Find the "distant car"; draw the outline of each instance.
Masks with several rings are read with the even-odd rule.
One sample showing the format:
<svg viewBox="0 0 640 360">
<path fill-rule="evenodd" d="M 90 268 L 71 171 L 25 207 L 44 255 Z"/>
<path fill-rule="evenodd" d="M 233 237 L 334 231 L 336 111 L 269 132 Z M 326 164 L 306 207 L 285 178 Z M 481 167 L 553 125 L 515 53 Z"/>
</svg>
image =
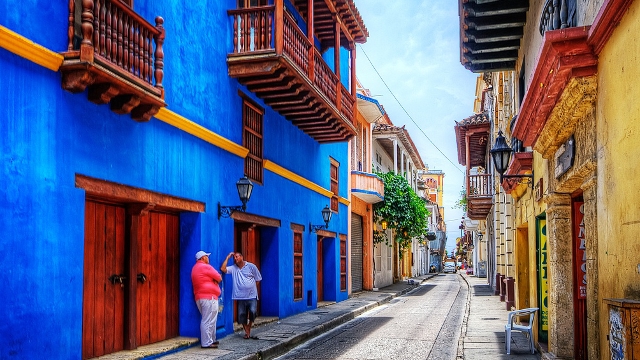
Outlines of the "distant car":
<svg viewBox="0 0 640 360">
<path fill-rule="evenodd" d="M 456 267 L 455 263 L 451 262 L 446 262 L 444 265 L 443 272 L 446 273 L 456 273 Z"/>
</svg>

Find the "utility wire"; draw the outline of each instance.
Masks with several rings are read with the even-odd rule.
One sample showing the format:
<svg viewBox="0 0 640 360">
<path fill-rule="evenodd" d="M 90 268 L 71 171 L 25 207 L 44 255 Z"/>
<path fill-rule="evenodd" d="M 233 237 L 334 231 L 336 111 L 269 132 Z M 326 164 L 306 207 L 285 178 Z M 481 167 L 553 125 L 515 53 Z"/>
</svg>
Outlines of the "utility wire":
<svg viewBox="0 0 640 360">
<path fill-rule="evenodd" d="M 414 124 L 426 138 L 444 157 L 446 159 L 459 171 L 463 174 L 465 174 L 456 164 L 447 157 L 429 137 L 416 122 L 411 116 L 405 108 L 400 102 L 393 92 L 389 87 L 376 68 L 364 50 L 361 44 L 359 44 L 361 50 L 376 73 L 385 86 L 405 113 Z"/>
</svg>

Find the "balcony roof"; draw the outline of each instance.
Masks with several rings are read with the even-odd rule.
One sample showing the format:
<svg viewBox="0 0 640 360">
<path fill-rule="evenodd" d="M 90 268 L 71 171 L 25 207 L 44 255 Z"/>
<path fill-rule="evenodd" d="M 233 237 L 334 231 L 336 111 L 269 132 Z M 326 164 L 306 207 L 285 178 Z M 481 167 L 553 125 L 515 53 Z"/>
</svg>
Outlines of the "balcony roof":
<svg viewBox="0 0 640 360">
<path fill-rule="evenodd" d="M 485 167 L 486 163 L 487 143 L 490 131 L 490 121 L 487 113 L 481 113 L 473 115 L 458 122 L 456 121 L 455 129 L 458 155 L 458 162 L 462 165 L 470 168 L 480 166 Z M 469 147 L 469 154 L 470 164 L 467 164 L 466 136 L 470 136 Z"/>
<path fill-rule="evenodd" d="M 384 116 L 385 112 L 381 105 L 380 105 L 378 101 L 370 97 L 357 93 L 357 106 L 360 113 L 368 123 L 374 123 L 383 116 Z"/>
<path fill-rule="evenodd" d="M 393 142 L 392 140 L 395 136 L 400 141 L 411 158 L 416 168 L 421 169 L 425 167 L 416 147 L 404 126 L 400 127 L 386 124 L 375 124 L 373 128 L 373 138 L 380 143 L 381 147 L 393 158 L 394 151 L 393 150 Z"/>
<path fill-rule="evenodd" d="M 458 0 L 460 23 L 460 57 L 462 65 L 473 72 L 478 73 L 487 71 L 514 70 L 520 46 L 520 41 L 523 36 L 526 19 L 526 13 L 529 8 L 529 0 Z"/>
<path fill-rule="evenodd" d="M 313 0 L 314 6 L 314 30 L 317 37 L 322 43 L 331 44 L 335 44 L 335 20 L 333 14 L 337 14 L 343 29 L 341 43 L 346 44 L 354 42 L 361 43 L 365 43 L 369 34 L 367 29 L 358 10 L 355 5 L 353 0 Z M 292 2 L 303 18 L 307 19 L 308 7 L 308 0 L 292 0 Z"/>
</svg>

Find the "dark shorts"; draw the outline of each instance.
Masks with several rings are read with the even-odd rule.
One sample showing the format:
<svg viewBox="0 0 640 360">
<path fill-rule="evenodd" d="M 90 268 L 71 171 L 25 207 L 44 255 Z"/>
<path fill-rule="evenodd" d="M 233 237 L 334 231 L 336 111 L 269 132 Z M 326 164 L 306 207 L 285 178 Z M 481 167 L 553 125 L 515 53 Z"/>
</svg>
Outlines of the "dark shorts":
<svg viewBox="0 0 640 360">
<path fill-rule="evenodd" d="M 249 299 L 247 300 L 237 300 L 237 311 L 238 309 L 237 320 L 238 324 L 245 325 L 247 324 L 247 318 L 251 322 L 255 321 L 257 310 L 257 299 Z"/>
</svg>

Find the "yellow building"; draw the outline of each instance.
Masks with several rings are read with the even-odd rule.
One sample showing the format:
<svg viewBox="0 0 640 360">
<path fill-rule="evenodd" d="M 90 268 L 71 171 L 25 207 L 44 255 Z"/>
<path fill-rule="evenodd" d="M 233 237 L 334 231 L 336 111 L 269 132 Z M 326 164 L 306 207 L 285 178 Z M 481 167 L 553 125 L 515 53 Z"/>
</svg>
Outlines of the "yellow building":
<svg viewBox="0 0 640 360">
<path fill-rule="evenodd" d="M 470 70 L 482 74 L 481 102 L 491 123 L 490 138 L 486 150 L 495 149 L 500 130 L 514 152 L 504 174 L 520 178 L 506 178 L 493 189 L 494 205 L 484 220 L 496 263 L 496 273 L 513 278 L 513 294 L 507 293 L 500 297 L 517 308 L 539 307 L 535 337 L 538 349 L 548 358 L 602 359 L 629 358 L 637 321 L 629 308 L 640 300 L 640 270 L 637 259 L 640 249 L 635 239 L 640 212 L 631 193 L 640 178 L 629 160 L 640 156 L 636 135 L 640 131 L 638 106 L 640 65 L 637 60 L 640 25 L 640 2 L 623 0 L 532 2 L 497 1 L 491 9 L 511 15 L 491 17 L 481 3 L 460 0 L 461 32 L 461 63 Z M 500 178 L 486 155 L 485 162 L 495 181 Z M 501 290 L 502 282 L 493 279 L 495 288 Z"/>
</svg>

